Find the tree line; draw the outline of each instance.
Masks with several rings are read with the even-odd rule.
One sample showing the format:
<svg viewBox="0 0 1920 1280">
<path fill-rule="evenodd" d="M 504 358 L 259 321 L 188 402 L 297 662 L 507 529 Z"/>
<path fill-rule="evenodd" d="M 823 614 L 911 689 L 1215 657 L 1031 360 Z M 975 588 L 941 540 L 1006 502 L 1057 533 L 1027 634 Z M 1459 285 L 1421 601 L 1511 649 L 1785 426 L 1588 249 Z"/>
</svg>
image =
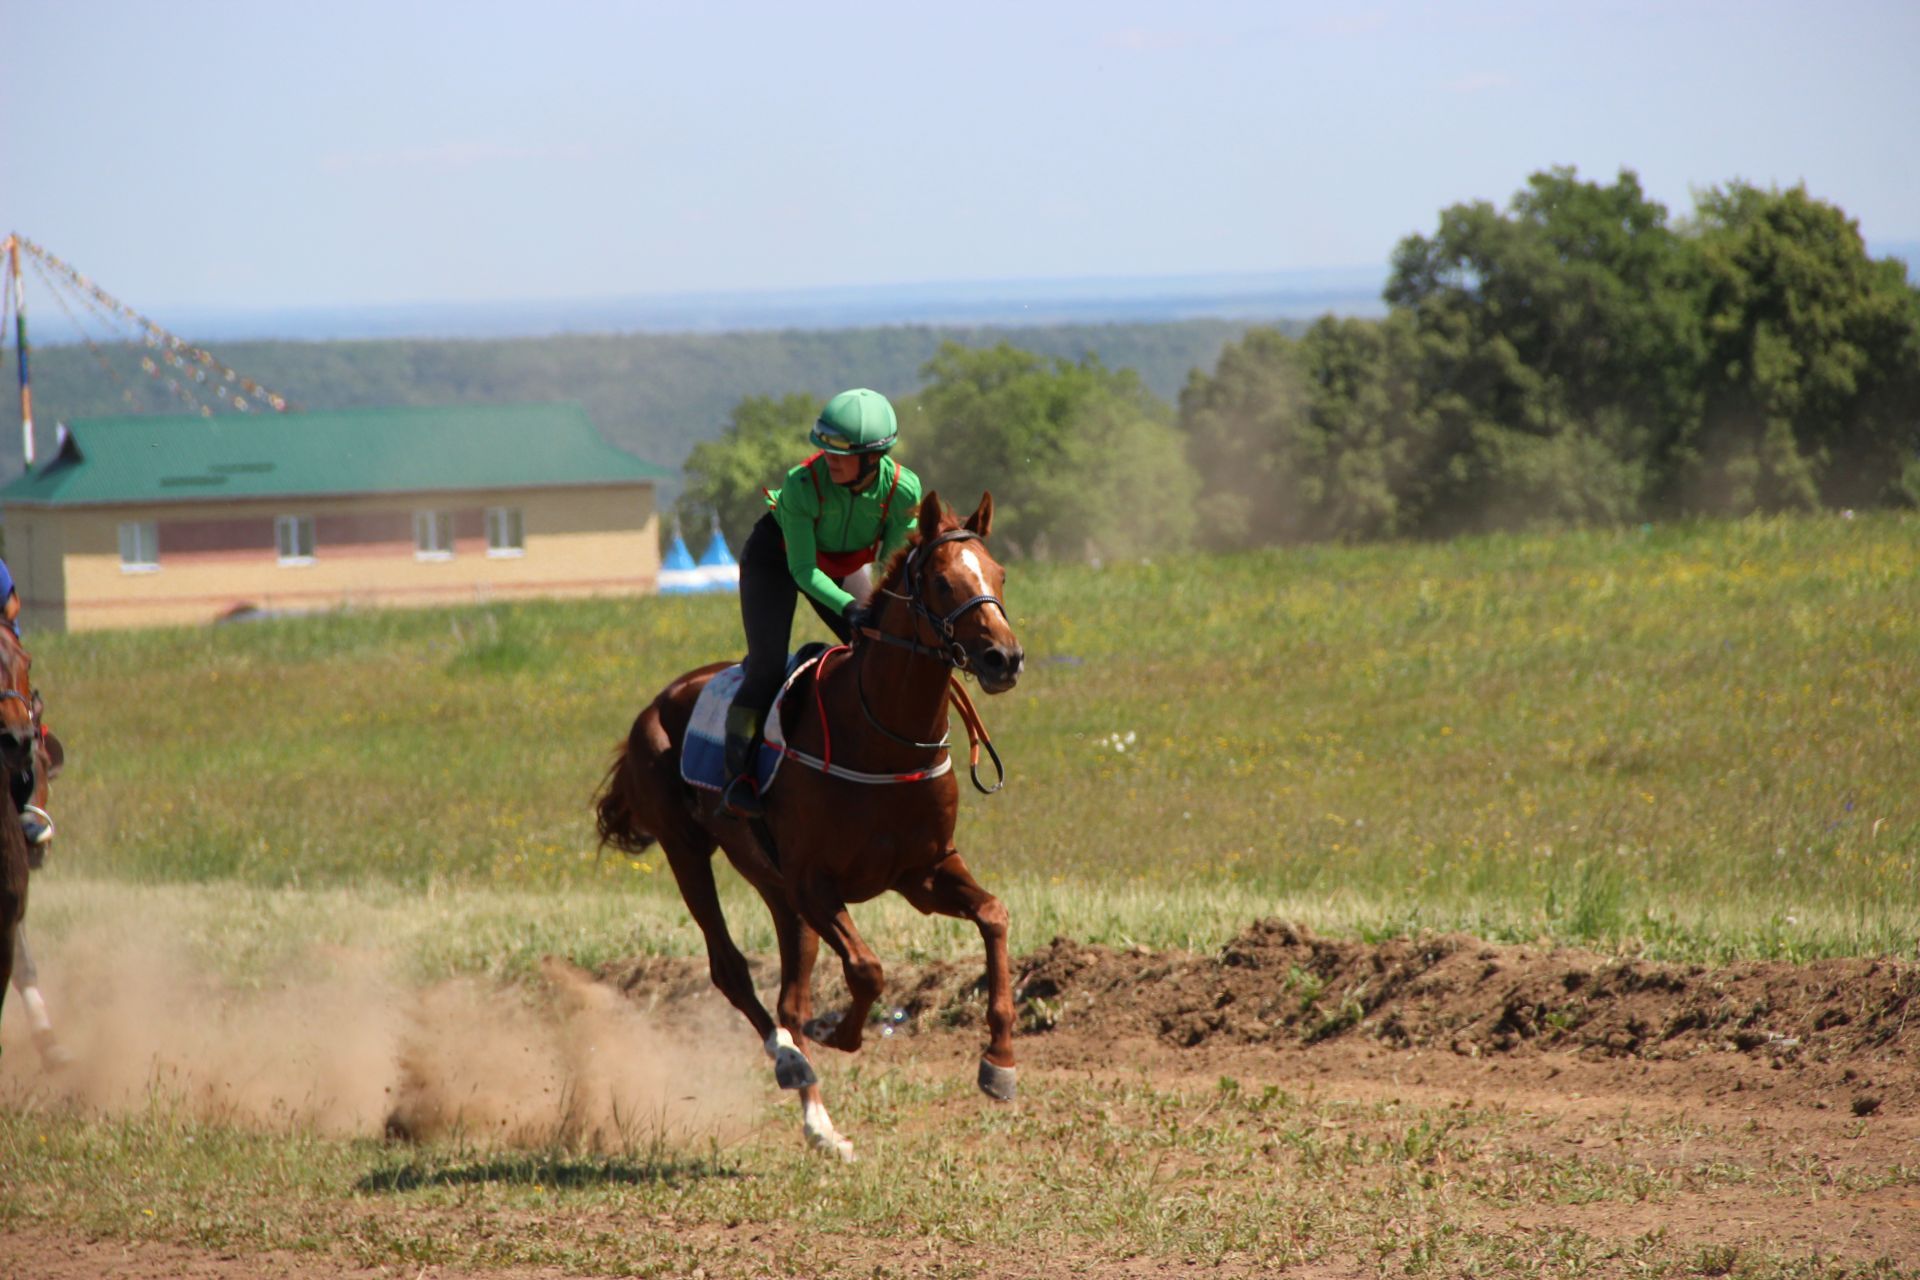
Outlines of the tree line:
<svg viewBox="0 0 1920 1280">
<path fill-rule="evenodd" d="M 1224 346 L 1210 371 L 1194 368 L 1171 404 L 1129 369 L 1084 356 L 946 343 L 921 366 L 918 389 L 899 398 L 903 457 L 932 486 L 967 504 L 991 487 L 1002 537 L 1027 554 L 1127 556 L 1194 545 L 1223 548 L 1799 509 L 1920 505 L 1920 296 L 1900 259 L 1871 259 L 1854 221 L 1801 186 L 1782 191 L 1735 181 L 1697 194 L 1691 216 L 1673 219 L 1628 170 L 1607 185 L 1560 167 L 1535 174 L 1503 209 L 1481 201 L 1444 209 L 1432 234 L 1407 236 L 1394 250 L 1382 319 L 1324 318 L 1302 332 L 1254 327 Z M 736 546 L 765 503 L 761 492 L 795 462 L 818 399 L 798 394 L 742 399 L 721 438 L 696 446 L 686 463 L 682 518 L 702 524 L 712 511 Z"/>
<path fill-rule="evenodd" d="M 396 339 L 313 342 L 269 341 L 221 343 L 214 348 L 222 361 L 307 409 L 342 409 L 375 406 L 576 402 L 610 441 L 657 465 L 678 468 L 694 445 L 720 434 L 743 395 L 803 392 L 822 401 L 854 380 L 898 396 L 920 385 L 920 369 L 948 343 L 986 347 L 1007 339 L 1007 328 L 899 326 L 848 330 L 796 330 L 706 334 L 579 334 L 508 339 Z M 43 455 L 51 450 L 55 422 L 137 413 L 182 414 L 195 408 L 140 369 L 145 346 L 104 345 L 97 352 L 79 344 L 34 349 L 31 365 L 38 437 Z M 1075 357 L 1093 349 L 1139 372 L 1147 384 L 1172 397 L 1194 366 L 1210 364 L 1247 326 L 1245 321 L 1204 319 L 1163 323 L 1065 324 L 1020 329 L 1020 344 L 1037 352 Z M 18 440 L 18 399 L 0 395 L 0 431 Z M 0 480 L 19 473 L 17 449 L 0 450 Z"/>
</svg>

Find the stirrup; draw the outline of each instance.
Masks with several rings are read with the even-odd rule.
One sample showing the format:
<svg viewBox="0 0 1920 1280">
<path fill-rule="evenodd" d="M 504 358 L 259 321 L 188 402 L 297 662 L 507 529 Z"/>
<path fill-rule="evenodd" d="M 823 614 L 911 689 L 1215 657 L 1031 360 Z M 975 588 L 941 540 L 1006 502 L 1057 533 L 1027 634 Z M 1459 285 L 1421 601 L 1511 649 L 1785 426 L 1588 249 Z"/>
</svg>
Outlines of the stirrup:
<svg viewBox="0 0 1920 1280">
<path fill-rule="evenodd" d="M 752 775 L 743 773 L 734 777 L 721 793 L 721 803 L 732 813 L 743 818 L 764 818 L 766 810 L 763 797 L 759 793 L 758 784 Z"/>
</svg>

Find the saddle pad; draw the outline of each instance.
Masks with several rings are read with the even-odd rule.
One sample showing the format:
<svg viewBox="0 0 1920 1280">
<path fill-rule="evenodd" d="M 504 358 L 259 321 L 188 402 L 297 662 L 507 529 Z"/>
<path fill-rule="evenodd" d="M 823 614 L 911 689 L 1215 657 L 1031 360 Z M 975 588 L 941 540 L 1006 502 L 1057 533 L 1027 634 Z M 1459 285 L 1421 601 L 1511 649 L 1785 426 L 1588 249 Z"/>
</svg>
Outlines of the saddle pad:
<svg viewBox="0 0 1920 1280">
<path fill-rule="evenodd" d="M 725 716 L 744 678 L 744 668 L 736 663 L 712 677 L 697 699 L 681 750 L 681 776 L 685 782 L 701 789 L 718 792 L 730 781 L 724 765 Z M 783 756 L 784 734 L 781 722 L 781 706 L 788 688 L 807 663 L 792 664 L 780 693 L 768 715 L 765 736 L 756 759 L 756 778 L 761 795 L 771 787 Z"/>
</svg>

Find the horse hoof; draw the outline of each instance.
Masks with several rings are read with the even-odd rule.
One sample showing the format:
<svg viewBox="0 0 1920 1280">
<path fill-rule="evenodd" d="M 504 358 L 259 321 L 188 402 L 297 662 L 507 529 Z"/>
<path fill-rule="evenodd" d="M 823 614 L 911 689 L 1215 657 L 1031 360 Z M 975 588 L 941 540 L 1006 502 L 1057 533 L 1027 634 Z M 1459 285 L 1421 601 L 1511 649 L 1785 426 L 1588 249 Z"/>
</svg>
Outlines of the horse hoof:
<svg viewBox="0 0 1920 1280">
<path fill-rule="evenodd" d="M 982 1092 L 996 1101 L 1009 1102 L 1016 1097 L 1017 1069 L 1012 1067 L 1000 1067 L 983 1058 L 980 1062 L 977 1083 Z"/>
<path fill-rule="evenodd" d="M 854 1147 L 850 1140 L 837 1134 L 828 1135 L 810 1134 L 809 1139 L 811 1144 L 815 1149 L 832 1156 L 844 1163 L 854 1163 L 857 1159 Z"/>
<path fill-rule="evenodd" d="M 843 1018 L 842 1011 L 832 1011 L 808 1020 L 803 1025 L 803 1033 L 808 1039 L 818 1042 L 826 1043 L 838 1028 Z"/>
<path fill-rule="evenodd" d="M 818 1078 L 808 1059 L 798 1049 L 782 1046 L 774 1054 L 774 1064 L 776 1083 L 783 1090 L 803 1089 L 818 1084 Z"/>
</svg>

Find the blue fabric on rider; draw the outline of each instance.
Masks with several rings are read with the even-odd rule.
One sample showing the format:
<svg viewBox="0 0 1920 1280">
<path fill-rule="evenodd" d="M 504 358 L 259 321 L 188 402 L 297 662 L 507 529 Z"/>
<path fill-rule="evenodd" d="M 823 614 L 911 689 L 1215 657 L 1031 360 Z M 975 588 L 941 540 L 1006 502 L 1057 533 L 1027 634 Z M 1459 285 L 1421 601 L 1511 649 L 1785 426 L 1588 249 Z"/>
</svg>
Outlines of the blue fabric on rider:
<svg viewBox="0 0 1920 1280">
<path fill-rule="evenodd" d="M 16 589 L 12 575 L 4 560 L 0 560 L 0 618 L 4 618 L 4 611 L 7 600 L 15 594 Z M 20 634 L 17 620 L 7 618 L 6 623 L 17 637 Z"/>
</svg>

